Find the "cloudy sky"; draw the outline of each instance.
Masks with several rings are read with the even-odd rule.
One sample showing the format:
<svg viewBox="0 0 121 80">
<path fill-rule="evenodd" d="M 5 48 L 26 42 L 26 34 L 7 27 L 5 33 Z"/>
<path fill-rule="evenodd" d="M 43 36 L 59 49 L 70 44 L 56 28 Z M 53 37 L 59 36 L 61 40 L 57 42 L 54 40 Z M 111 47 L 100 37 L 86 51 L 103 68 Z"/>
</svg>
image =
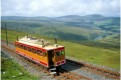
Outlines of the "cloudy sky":
<svg viewBox="0 0 121 80">
<path fill-rule="evenodd" d="M 68 15 L 81 15 L 81 16 L 85 15 L 96 14 L 100 14 L 106 16 L 119 16 L 120 14 L 120 0 L 1 0 L 1 7 L 2 5 L 1 11 L 1 15 L 4 16 L 43 16 L 54 17 Z"/>
</svg>

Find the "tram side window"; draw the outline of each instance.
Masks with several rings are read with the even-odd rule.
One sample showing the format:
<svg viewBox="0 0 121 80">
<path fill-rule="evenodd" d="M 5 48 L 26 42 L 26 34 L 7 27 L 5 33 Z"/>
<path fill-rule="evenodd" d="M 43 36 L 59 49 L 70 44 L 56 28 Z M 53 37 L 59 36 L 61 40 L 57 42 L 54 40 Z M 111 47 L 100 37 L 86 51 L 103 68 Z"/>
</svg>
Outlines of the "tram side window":
<svg viewBox="0 0 121 80">
<path fill-rule="evenodd" d="M 19 44 L 20 49 L 21 47 L 21 45 Z"/>
<path fill-rule="evenodd" d="M 22 48 L 22 44 L 20 47 Z"/>
<path fill-rule="evenodd" d="M 32 48 L 32 52 L 35 53 L 36 53 L 36 49 Z"/>
<path fill-rule="evenodd" d="M 19 47 L 19 44 L 16 44 L 16 47 Z"/>
<path fill-rule="evenodd" d="M 42 55 L 42 51 L 41 50 L 37 50 L 37 54 L 40 55 Z"/>
<path fill-rule="evenodd" d="M 17 44 L 17 47 L 19 47 L 19 44 Z"/>
<path fill-rule="evenodd" d="M 21 45 L 22 50 L 23 49 L 23 45 Z"/>
<path fill-rule="evenodd" d="M 28 51 L 32 52 L 31 51 L 31 48 L 29 47 L 28 46 Z"/>
<path fill-rule="evenodd" d="M 19 47 L 19 44 L 17 44 L 17 47 Z"/>
<path fill-rule="evenodd" d="M 22 44 L 22 49 L 24 49 L 24 46 Z"/>
<path fill-rule="evenodd" d="M 24 45 L 22 45 L 22 49 L 24 49 Z"/>
<path fill-rule="evenodd" d="M 18 44 L 19 49 L 20 48 L 20 44 Z"/>
<path fill-rule="evenodd" d="M 20 48 L 22 48 L 22 45 L 20 45 Z"/>
<path fill-rule="evenodd" d="M 44 58 L 47 54 L 48 53 L 43 53 Z"/>
<path fill-rule="evenodd" d="M 22 45 L 18 44 L 18 47 L 21 48 L 21 46 Z"/>
<path fill-rule="evenodd" d="M 26 48 L 28 47 L 24 46 L 24 50 L 28 49 Z"/>
</svg>

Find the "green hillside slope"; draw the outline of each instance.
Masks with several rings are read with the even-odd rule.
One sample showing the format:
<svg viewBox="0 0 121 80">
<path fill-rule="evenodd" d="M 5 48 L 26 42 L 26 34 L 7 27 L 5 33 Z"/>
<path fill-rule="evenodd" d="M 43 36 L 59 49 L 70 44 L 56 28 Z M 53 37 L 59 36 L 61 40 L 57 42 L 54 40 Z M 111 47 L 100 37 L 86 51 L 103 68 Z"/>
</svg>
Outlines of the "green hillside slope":
<svg viewBox="0 0 121 80">
<path fill-rule="evenodd" d="M 120 68 L 120 49 L 118 48 L 111 49 L 110 47 L 109 49 L 107 48 L 94 46 L 90 46 L 76 43 L 62 40 L 58 40 L 58 43 L 64 46 L 65 46 L 66 50 L 65 49 L 66 55 L 67 56 L 74 57 L 74 58 L 85 61 L 90 62 L 96 64 L 103 65 L 109 67 L 114 68 L 119 70 Z M 22 32 L 10 30 L 8 30 L 8 35 L 9 41 L 15 42 L 14 41 L 16 40 L 16 36 L 20 36 L 18 37 L 24 36 L 28 34 L 30 33 L 28 33 Z M 43 38 L 49 41 L 50 42 L 54 42 L 53 38 L 49 38 L 38 35 L 32 34 L 30 34 L 39 38 Z M 1 35 L 2 39 L 5 39 L 5 30 L 2 29 L 1 31 L 2 33 Z"/>
<path fill-rule="evenodd" d="M 12 59 L 7 56 L 5 56 L 7 55 L 2 52 L 1 53 L 1 80 L 39 80 L 39 77 L 34 75 L 30 75 L 28 71 L 25 71 L 27 70 L 22 67 L 24 66 L 21 66 Z"/>
<path fill-rule="evenodd" d="M 58 37 L 60 39 L 70 41 L 78 42 L 88 40 L 93 40 L 103 39 L 109 36 L 112 36 L 116 34 L 119 34 L 120 24 L 120 18 L 118 17 L 105 17 L 101 15 L 89 15 L 85 16 L 71 15 L 67 15 L 69 16 L 55 17 L 42 17 L 44 16 L 38 17 L 28 17 L 10 16 L 5 16 L 1 18 L 2 20 L 1 24 L 3 29 L 5 26 L 5 22 L 6 24 L 8 29 L 14 30 L 36 34 L 46 36 L 51 38 Z"/>
</svg>

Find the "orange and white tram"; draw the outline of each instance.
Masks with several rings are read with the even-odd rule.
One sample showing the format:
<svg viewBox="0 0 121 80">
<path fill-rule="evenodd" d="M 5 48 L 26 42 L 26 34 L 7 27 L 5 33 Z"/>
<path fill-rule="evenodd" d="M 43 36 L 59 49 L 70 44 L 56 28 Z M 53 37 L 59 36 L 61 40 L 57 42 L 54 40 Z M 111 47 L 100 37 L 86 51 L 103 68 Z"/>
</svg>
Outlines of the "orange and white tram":
<svg viewBox="0 0 121 80">
<path fill-rule="evenodd" d="M 16 49 L 15 47 L 15 49 L 18 54 L 27 58 L 43 66 L 48 68 L 55 67 L 62 65 L 66 63 L 65 56 L 65 50 L 64 46 L 62 46 L 55 44 L 50 44 L 47 42 L 41 39 L 38 39 L 27 36 L 23 37 L 25 38 L 22 38 L 15 42 Z"/>
</svg>

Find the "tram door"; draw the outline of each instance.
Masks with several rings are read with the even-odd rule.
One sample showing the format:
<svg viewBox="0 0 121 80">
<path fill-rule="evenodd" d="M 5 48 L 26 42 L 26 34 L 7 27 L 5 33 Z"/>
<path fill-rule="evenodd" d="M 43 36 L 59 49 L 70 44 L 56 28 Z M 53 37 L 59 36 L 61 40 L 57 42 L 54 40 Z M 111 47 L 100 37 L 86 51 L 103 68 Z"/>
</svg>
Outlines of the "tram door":
<svg viewBox="0 0 121 80">
<path fill-rule="evenodd" d="M 53 50 L 49 51 L 48 50 L 48 55 L 49 65 L 51 68 L 54 64 L 54 60 L 53 62 L 54 55 Z"/>
</svg>

